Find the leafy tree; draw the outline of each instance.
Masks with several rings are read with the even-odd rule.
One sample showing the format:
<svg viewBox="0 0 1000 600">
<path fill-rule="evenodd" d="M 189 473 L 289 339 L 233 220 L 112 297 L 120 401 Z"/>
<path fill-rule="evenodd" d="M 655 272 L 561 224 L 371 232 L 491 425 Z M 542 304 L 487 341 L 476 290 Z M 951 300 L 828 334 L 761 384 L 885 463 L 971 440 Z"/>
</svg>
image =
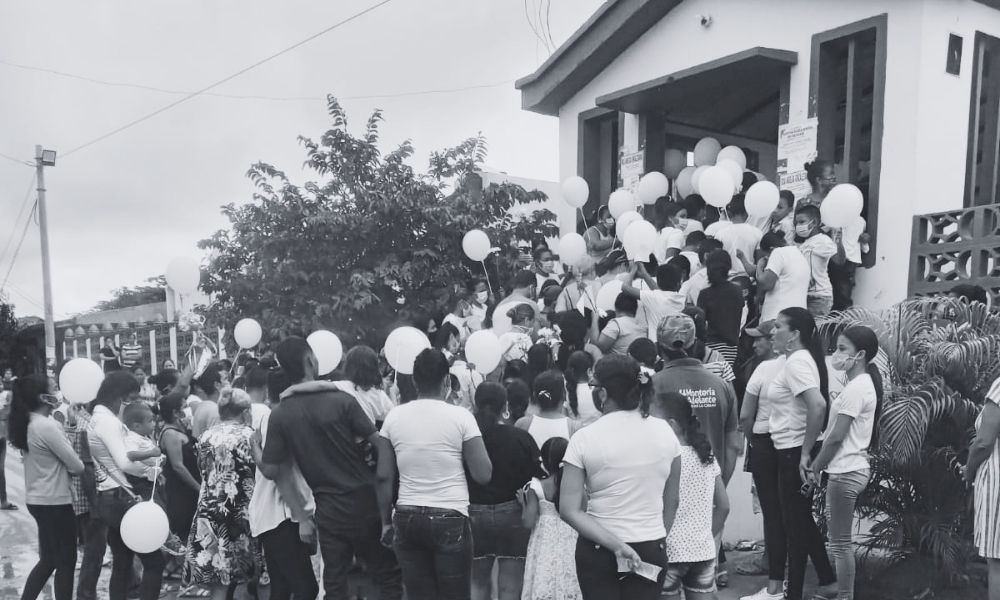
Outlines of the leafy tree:
<svg viewBox="0 0 1000 600">
<path fill-rule="evenodd" d="M 222 207 L 231 224 L 199 244 L 213 254 L 202 287 L 215 296 L 207 314 L 213 322 L 230 324 L 247 315 L 258 319 L 272 338 L 324 328 L 337 332 L 347 345 L 362 341 L 377 346 L 392 327 L 402 322 L 416 323 L 421 316 L 452 308 L 448 305 L 470 278 L 483 277 L 483 266 L 467 260 L 460 245 L 465 232 L 481 227 L 500 250 L 487 259 L 492 286 L 509 281 L 518 265 L 517 240 L 534 240 L 558 234 L 554 214 L 546 210 L 535 211 L 526 219 L 514 219 L 508 214 L 514 205 L 545 199 L 544 194 L 508 184 L 484 186 L 476 173 L 486 157 L 486 143 L 481 135 L 431 155 L 427 173 L 417 173 L 406 161 L 414 152 L 409 140 L 384 156 L 378 148 L 381 111 L 374 111 L 358 137 L 348 131 L 346 114 L 335 98 L 328 96 L 329 129 L 317 140 L 299 136 L 306 153 L 305 167 L 315 173 L 319 180 L 295 186 L 279 168 L 263 162 L 253 165 L 247 174 L 256 189 L 251 202 Z"/>
<path fill-rule="evenodd" d="M 97 303 L 91 312 L 96 312 L 124 308 L 165 301 L 166 297 L 165 292 L 166 281 L 164 275 L 147 279 L 145 285 L 130 287 L 122 287 L 112 291 L 112 298 Z"/>
<path fill-rule="evenodd" d="M 18 327 L 13 304 L 6 302 L 4 298 L 0 296 L 0 368 L 12 367 L 12 354 L 14 342 Z"/>
</svg>

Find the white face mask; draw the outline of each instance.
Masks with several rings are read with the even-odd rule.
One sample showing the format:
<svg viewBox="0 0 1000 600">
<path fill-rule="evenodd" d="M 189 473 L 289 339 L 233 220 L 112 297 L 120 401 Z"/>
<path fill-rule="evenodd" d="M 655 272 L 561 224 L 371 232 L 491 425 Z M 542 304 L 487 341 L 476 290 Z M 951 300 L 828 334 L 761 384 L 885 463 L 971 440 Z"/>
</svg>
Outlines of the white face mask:
<svg viewBox="0 0 1000 600">
<path fill-rule="evenodd" d="M 795 232 L 798 237 L 806 237 L 810 235 L 812 231 L 812 226 L 808 224 L 800 224 L 795 226 Z"/>
<path fill-rule="evenodd" d="M 687 218 L 678 218 L 677 221 L 677 228 L 681 229 L 685 229 L 688 225 L 690 220 Z"/>
<path fill-rule="evenodd" d="M 831 356 L 831 366 L 838 371 L 847 371 L 855 365 L 858 359 L 856 356 L 849 356 L 838 351 Z"/>
<path fill-rule="evenodd" d="M 475 297 L 476 301 L 480 304 L 485 304 L 488 298 L 488 291 L 482 291 L 476 293 Z"/>
</svg>

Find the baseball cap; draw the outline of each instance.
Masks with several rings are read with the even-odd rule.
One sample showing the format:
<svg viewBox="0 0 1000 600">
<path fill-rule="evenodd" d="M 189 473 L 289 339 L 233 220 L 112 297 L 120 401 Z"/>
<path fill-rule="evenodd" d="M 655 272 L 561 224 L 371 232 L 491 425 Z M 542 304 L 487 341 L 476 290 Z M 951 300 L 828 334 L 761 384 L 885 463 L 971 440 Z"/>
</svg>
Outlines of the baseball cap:
<svg viewBox="0 0 1000 600">
<path fill-rule="evenodd" d="M 685 349 L 692 345 L 695 339 L 695 324 L 692 318 L 683 314 L 666 316 L 660 323 L 657 329 L 657 338 L 659 345 L 678 350 Z"/>
<path fill-rule="evenodd" d="M 768 320 L 762 322 L 755 327 L 747 328 L 744 330 L 748 335 L 755 338 L 762 337 L 769 337 L 772 333 L 775 327 L 775 320 Z"/>
</svg>

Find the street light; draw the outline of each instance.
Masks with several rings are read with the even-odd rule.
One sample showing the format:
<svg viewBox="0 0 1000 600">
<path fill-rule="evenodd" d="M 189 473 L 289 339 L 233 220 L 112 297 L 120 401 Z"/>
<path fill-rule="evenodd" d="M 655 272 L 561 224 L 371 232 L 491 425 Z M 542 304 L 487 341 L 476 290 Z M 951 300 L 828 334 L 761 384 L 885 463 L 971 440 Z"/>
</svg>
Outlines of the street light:
<svg viewBox="0 0 1000 600">
<path fill-rule="evenodd" d="M 56 151 L 52 150 L 42 150 L 40 156 L 37 156 L 43 166 L 55 166 L 56 160 Z"/>
</svg>

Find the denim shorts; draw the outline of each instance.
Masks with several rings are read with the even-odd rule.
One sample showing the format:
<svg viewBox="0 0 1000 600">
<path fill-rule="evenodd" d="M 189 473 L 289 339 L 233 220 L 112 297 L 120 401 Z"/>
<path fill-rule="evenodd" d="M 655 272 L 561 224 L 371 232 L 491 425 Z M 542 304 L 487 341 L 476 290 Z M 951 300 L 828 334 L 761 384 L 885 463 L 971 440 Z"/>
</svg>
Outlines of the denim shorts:
<svg viewBox="0 0 1000 600">
<path fill-rule="evenodd" d="M 704 561 L 692 562 L 670 563 L 666 569 L 666 576 L 664 584 L 664 594 L 671 596 L 679 596 L 682 586 L 686 593 L 698 593 L 705 594 L 717 592 L 716 579 L 716 558 Z"/>
<path fill-rule="evenodd" d="M 518 501 L 514 500 L 495 505 L 470 505 L 469 512 L 473 535 L 474 558 L 492 557 L 507 558 L 525 558 L 531 530 L 522 526 L 522 509 Z"/>
</svg>

